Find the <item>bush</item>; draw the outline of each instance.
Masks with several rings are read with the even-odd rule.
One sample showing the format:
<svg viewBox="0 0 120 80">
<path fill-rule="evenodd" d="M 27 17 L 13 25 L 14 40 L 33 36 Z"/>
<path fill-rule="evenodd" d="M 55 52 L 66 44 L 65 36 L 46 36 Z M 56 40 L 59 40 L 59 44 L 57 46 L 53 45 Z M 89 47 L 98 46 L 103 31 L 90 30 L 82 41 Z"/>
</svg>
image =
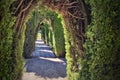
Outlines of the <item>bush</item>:
<svg viewBox="0 0 120 80">
<path fill-rule="evenodd" d="M 37 34 L 39 30 L 40 26 L 39 27 L 40 19 L 40 15 L 38 11 L 32 11 L 30 15 L 31 16 L 28 20 L 27 22 L 26 20 L 26 24 L 25 37 L 24 50 L 23 56 L 26 58 L 32 57 L 30 56 L 33 51 L 34 51 L 35 47 L 35 41 L 37 37 Z"/>
<path fill-rule="evenodd" d="M 87 58 L 86 61 L 83 66 L 84 66 L 84 71 L 80 74 L 89 74 L 88 79 L 91 80 L 119 80 L 120 78 L 120 68 L 119 62 L 120 64 L 120 59 L 118 58 L 120 55 L 120 35 L 120 26 L 119 28 L 120 23 L 118 23 L 120 20 L 120 16 L 119 11 L 120 13 L 120 6 L 119 8 L 120 2 L 119 0 L 112 1 L 108 0 L 104 1 L 98 0 L 91 0 L 89 1 L 92 9 L 92 17 L 93 17 L 91 25 L 88 27 L 88 31 L 86 32 L 87 38 L 85 45 L 86 50 L 86 54 L 85 52 Z M 83 80 L 85 79 L 80 79 Z M 86 71 L 85 69 L 86 67 Z M 86 65 L 88 66 L 85 66 Z M 86 73 L 87 72 L 89 73 Z"/>
<path fill-rule="evenodd" d="M 65 55 L 65 44 L 64 35 L 64 31 L 63 26 L 61 22 L 62 21 L 60 17 L 58 17 L 58 14 L 56 12 L 48 11 L 44 14 L 46 14 L 45 17 L 47 17 L 48 20 L 45 21 L 43 25 L 41 31 L 42 31 L 41 35 L 42 33 L 42 38 L 46 43 L 47 44 L 51 46 L 51 48 L 52 46 L 57 57 L 64 57 Z"/>
<path fill-rule="evenodd" d="M 0 80 L 19 80 L 21 76 L 20 76 L 22 73 L 23 64 L 22 63 L 22 47 L 21 47 L 22 45 L 20 44 L 22 40 L 21 39 L 19 40 L 17 39 L 14 43 L 15 38 L 14 40 L 13 35 L 15 35 L 15 34 L 17 35 L 14 30 L 13 31 L 13 26 L 15 22 L 16 19 L 12 16 L 10 10 L 9 12 L 10 6 L 14 0 L 12 2 L 12 0 L 7 3 L 5 3 L 9 1 L 6 0 L 1 0 L 0 3 L 0 18 L 1 16 L 0 23 Z M 14 47 L 15 45 L 16 43 L 18 47 Z"/>
<path fill-rule="evenodd" d="M 81 67 L 80 66 L 80 59 L 81 59 L 78 55 L 78 49 L 77 51 L 78 48 L 74 45 L 76 45 L 75 41 L 76 37 L 73 30 L 72 29 L 72 28 L 68 25 L 72 23 L 69 23 L 69 19 L 63 18 L 62 19 L 62 23 L 64 27 L 64 31 L 65 43 L 66 56 L 67 62 L 67 74 L 68 80 L 78 80 L 79 76 L 79 72 Z"/>
<path fill-rule="evenodd" d="M 65 45 L 64 32 L 63 26 L 61 22 L 62 21 L 60 17 L 58 17 L 58 14 L 55 14 L 54 17 L 54 19 L 52 23 L 53 29 L 53 44 L 55 53 L 57 57 L 64 57 L 65 55 Z"/>
<path fill-rule="evenodd" d="M 45 21 L 44 26 L 43 24 L 41 31 L 42 31 L 41 35 L 42 33 L 42 38 L 45 42 L 45 43 L 49 45 L 49 41 L 50 43 L 49 38 L 50 40 L 49 36 L 50 30 L 49 29 L 50 25 L 46 22 Z"/>
</svg>

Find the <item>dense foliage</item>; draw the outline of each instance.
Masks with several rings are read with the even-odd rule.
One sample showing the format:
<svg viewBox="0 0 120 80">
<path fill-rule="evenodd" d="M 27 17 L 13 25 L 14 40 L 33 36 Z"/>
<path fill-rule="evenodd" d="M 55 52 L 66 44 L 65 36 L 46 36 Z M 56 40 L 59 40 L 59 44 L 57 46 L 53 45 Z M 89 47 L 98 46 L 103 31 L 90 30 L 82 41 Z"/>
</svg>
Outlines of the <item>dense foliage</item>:
<svg viewBox="0 0 120 80">
<path fill-rule="evenodd" d="M 120 22 L 120 16 L 119 11 L 120 13 L 120 6 L 119 8 L 120 2 L 119 0 L 112 1 L 108 0 L 104 1 L 98 0 L 89 0 L 90 6 L 91 4 L 92 16 L 92 22 L 90 26 L 88 26 L 86 34 L 87 35 L 87 39 L 85 44 L 86 52 L 85 51 L 86 58 L 84 61 L 82 68 L 81 77 L 80 75 L 80 80 L 119 80 L 120 78 L 120 64 L 119 66 L 120 61 L 119 56 L 120 58 L 120 25 L 119 20 Z"/>
<path fill-rule="evenodd" d="M 45 43 L 49 45 L 53 48 L 55 53 L 57 57 L 64 57 L 65 55 L 65 46 L 64 41 L 65 43 L 64 38 L 63 27 L 61 23 L 61 19 L 59 18 L 58 17 L 57 13 L 54 12 L 44 8 L 43 9 L 39 8 L 38 7 L 38 11 L 33 11 L 32 14 L 29 15 L 32 15 L 26 23 L 25 41 L 24 46 L 24 52 L 23 54 L 25 58 L 31 57 L 30 56 L 33 51 L 35 47 L 35 42 L 37 34 L 39 30 L 40 27 L 41 31 L 42 38 L 45 42 Z"/>
<path fill-rule="evenodd" d="M 53 44 L 55 53 L 57 57 L 64 57 L 65 55 L 65 45 L 64 34 L 63 25 L 61 23 L 61 18 L 57 16 L 59 15 L 55 14 L 54 17 L 54 19 L 52 23 L 53 29 L 53 33 L 54 37 L 53 35 L 54 39 Z"/>
<path fill-rule="evenodd" d="M 51 36 L 49 35 L 50 33 L 50 28 L 49 30 L 50 26 L 49 24 L 45 22 L 42 26 L 41 31 L 42 38 L 46 44 L 51 45 L 49 44 L 50 42 Z M 51 47 L 53 46 L 52 44 Z"/>
<path fill-rule="evenodd" d="M 50 11 L 49 10 L 46 14 L 46 15 L 48 19 L 44 20 L 45 21 L 43 25 L 41 31 L 42 29 L 42 37 L 46 43 L 47 44 L 51 46 L 51 48 L 52 46 L 57 57 L 64 57 L 65 55 L 65 46 L 64 33 L 63 26 L 61 22 L 61 18 L 57 16 L 59 15 L 58 14 L 54 12 Z"/>
<path fill-rule="evenodd" d="M 12 1 L 9 1 L 9 3 L 6 3 L 7 0 L 4 0 L 0 1 L 0 80 L 19 80 L 21 76 L 21 73 L 23 65 L 22 60 L 22 48 L 21 41 L 24 41 L 20 39 L 22 38 L 19 39 L 14 37 L 13 39 L 13 35 L 16 35 L 17 37 L 17 32 L 16 34 L 15 30 L 12 29 L 16 19 L 12 16 L 10 10 L 9 11 L 11 3 L 14 1 L 10 0 Z M 14 42 L 15 38 L 17 41 Z M 16 43 L 16 45 L 18 46 L 14 47 Z M 24 34 L 23 32 L 22 34 Z"/>
<path fill-rule="evenodd" d="M 35 42 L 37 35 L 38 32 L 40 27 L 39 22 L 40 24 L 40 15 L 38 11 L 36 10 L 37 11 L 32 11 L 30 15 L 29 14 L 30 17 L 26 23 L 25 37 L 24 47 L 24 51 L 23 55 L 25 58 L 29 58 L 31 54 L 34 50 L 35 46 Z"/>
<path fill-rule="evenodd" d="M 75 35 L 73 30 L 72 29 L 71 27 L 70 29 L 70 24 L 72 24 L 68 22 L 70 22 L 70 20 L 66 18 L 62 18 L 62 23 L 64 27 L 64 31 L 65 41 L 66 57 L 67 61 L 67 72 L 68 80 L 78 80 L 79 76 L 79 74 L 81 67 L 80 63 L 81 57 L 79 56 L 79 52 L 77 47 L 76 46 L 77 39 Z"/>
<path fill-rule="evenodd" d="M 119 80 L 120 78 L 120 58 L 119 60 L 120 54 L 120 29 L 119 25 L 120 17 L 119 11 L 120 13 L 120 1 L 118 0 L 103 0 L 105 1 L 99 0 L 85 0 L 89 6 L 91 10 L 91 16 L 88 18 L 92 18 L 89 20 L 92 20 L 91 24 L 87 27 L 82 25 L 86 25 L 82 19 L 76 19 L 71 17 L 67 18 L 63 13 L 65 13 L 64 10 L 59 13 L 54 12 L 47 9 L 43 9 L 40 5 L 41 9 L 37 8 L 38 10 L 34 10 L 29 14 L 30 18 L 25 20 L 26 21 L 21 28 L 21 30 L 14 29 L 15 24 L 17 21 L 12 12 L 10 9 L 13 10 L 11 5 L 14 0 L 13 1 L 5 0 L 1 0 L 0 3 L 0 80 L 20 80 L 21 78 L 22 73 L 23 69 L 23 59 L 22 54 L 26 58 L 30 57 L 31 54 L 33 50 L 34 50 L 36 37 L 39 30 L 41 29 L 40 33 L 41 31 L 42 38 L 46 43 L 52 47 L 57 57 L 64 57 L 66 51 L 67 67 L 67 72 L 68 80 Z M 86 38 L 84 46 L 81 42 L 84 34 L 84 33 L 83 32 L 87 33 L 86 34 Z M 73 8 L 67 10 L 70 12 L 74 12 Z M 85 48 L 84 55 L 83 54 L 82 46 Z M 27 1 L 25 5 L 23 4 L 25 3 L 21 4 L 24 5 L 22 8 L 27 6 Z M 80 2 L 84 2 L 84 0 L 77 0 Z M 19 13 L 19 8 L 16 13 L 16 14 Z M 25 12 L 23 16 L 27 16 Z M 20 17 L 18 15 L 18 22 Z M 72 2 L 75 0 L 69 0 Z M 58 14 L 62 14 L 63 15 L 58 15 Z M 84 30 L 85 28 L 86 27 L 86 31 Z M 23 20 L 25 19 L 21 19 L 19 20 Z M 19 25 L 16 26 L 20 27 Z"/>
</svg>

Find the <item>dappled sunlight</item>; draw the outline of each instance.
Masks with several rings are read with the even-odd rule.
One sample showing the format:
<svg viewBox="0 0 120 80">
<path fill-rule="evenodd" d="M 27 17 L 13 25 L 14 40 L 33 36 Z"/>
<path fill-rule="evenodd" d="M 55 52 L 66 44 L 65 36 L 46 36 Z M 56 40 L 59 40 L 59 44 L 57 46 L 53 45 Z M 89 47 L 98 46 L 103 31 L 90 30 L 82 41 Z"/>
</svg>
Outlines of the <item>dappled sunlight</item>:
<svg viewBox="0 0 120 80">
<path fill-rule="evenodd" d="M 41 43 L 40 45 L 36 45 L 36 47 L 45 48 L 50 48 L 50 47 L 44 44 L 42 45 Z"/>
<path fill-rule="evenodd" d="M 48 53 L 54 53 L 52 51 L 48 50 L 38 50 L 36 51 Z"/>
<path fill-rule="evenodd" d="M 55 62 L 60 62 L 66 64 L 65 62 L 65 58 L 50 58 L 38 57 L 44 60 L 47 60 Z"/>
<path fill-rule="evenodd" d="M 49 48 L 50 50 L 50 47 L 46 45 L 44 41 L 40 39 L 41 40 L 36 40 L 35 43 L 36 44 L 35 47 L 40 49 L 45 48 Z"/>
<path fill-rule="evenodd" d="M 27 59 L 26 58 L 26 62 L 25 69 L 26 73 L 24 73 L 23 78 L 23 80 L 43 80 L 41 79 L 45 80 L 47 79 L 50 80 L 48 79 L 57 80 L 55 79 L 60 80 L 67 80 L 66 73 L 66 60 L 63 58 L 52 58 L 38 57 L 39 58 Z"/>
<path fill-rule="evenodd" d="M 35 72 L 29 72 L 31 73 L 27 73 L 25 74 L 29 77 L 24 77 L 23 80 L 67 80 L 67 78 L 57 77 L 59 78 L 52 78 L 39 76 L 34 73 Z M 23 76 L 24 76 L 24 75 L 23 74 Z"/>
<path fill-rule="evenodd" d="M 39 44 L 43 44 L 45 43 L 41 40 L 38 40 L 34 43 Z"/>
<path fill-rule="evenodd" d="M 25 72 L 23 75 L 23 80 L 67 80 L 66 71 L 66 59 L 64 58 L 54 58 L 56 57 L 52 50 L 51 50 L 49 46 L 48 46 L 41 40 L 37 41 L 39 40 L 36 41 L 36 46 L 34 47 L 37 47 L 33 53 L 31 54 L 32 58 L 30 59 L 26 59 Z"/>
<path fill-rule="evenodd" d="M 56 57 L 54 53 L 49 46 L 48 46 L 43 42 L 45 41 L 39 40 L 36 41 L 36 45 L 35 48 L 36 46 L 35 51 L 32 51 L 34 52 L 30 55 L 33 57 L 44 57 L 47 58 L 45 57 L 49 58 L 52 57 L 50 58 L 55 58 Z"/>
</svg>

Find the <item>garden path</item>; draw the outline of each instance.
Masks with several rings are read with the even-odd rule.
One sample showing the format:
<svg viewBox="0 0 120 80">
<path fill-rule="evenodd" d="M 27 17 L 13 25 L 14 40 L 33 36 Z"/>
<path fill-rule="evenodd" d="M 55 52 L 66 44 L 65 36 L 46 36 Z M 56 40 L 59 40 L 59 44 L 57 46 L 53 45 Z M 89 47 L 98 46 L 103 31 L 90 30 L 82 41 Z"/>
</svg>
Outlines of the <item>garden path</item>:
<svg viewBox="0 0 120 80">
<path fill-rule="evenodd" d="M 35 50 L 32 54 L 31 56 L 33 57 L 29 59 L 25 59 L 25 63 L 26 62 L 22 78 L 22 80 L 67 80 L 66 73 L 66 62 L 65 58 L 56 58 L 56 57 L 50 47 L 45 44 L 42 40 L 37 40 L 36 43 Z"/>
</svg>

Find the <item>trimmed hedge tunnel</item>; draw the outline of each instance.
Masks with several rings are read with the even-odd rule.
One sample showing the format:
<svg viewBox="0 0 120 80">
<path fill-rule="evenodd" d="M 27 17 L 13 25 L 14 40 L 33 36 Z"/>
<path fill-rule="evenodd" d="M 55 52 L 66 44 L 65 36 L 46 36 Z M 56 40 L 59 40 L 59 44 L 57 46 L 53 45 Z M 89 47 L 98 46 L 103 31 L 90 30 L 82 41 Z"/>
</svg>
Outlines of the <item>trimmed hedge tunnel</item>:
<svg viewBox="0 0 120 80">
<path fill-rule="evenodd" d="M 48 11 L 49 14 L 50 12 L 55 16 L 53 17 L 52 15 L 53 21 L 50 25 L 49 20 L 48 22 L 46 18 L 46 20 L 42 20 L 46 22 L 42 23 L 42 25 L 36 25 L 40 23 L 39 21 L 41 21 L 40 18 L 43 15 L 39 15 L 41 14 L 37 11 L 33 11 L 32 16 L 28 21 L 26 24 L 25 38 L 24 49 L 23 55 L 25 58 L 29 58 L 31 54 L 34 50 L 35 46 L 35 41 L 37 36 L 36 36 L 38 31 L 39 31 L 40 28 L 41 30 L 42 39 L 45 41 L 46 44 L 51 46 L 51 49 L 52 47 L 57 57 L 65 57 L 65 43 L 64 38 L 63 27 L 61 23 L 61 19 L 59 18 L 58 17 L 57 13 L 56 13 L 52 11 Z M 50 18 L 52 17 L 49 15 L 44 15 L 46 16 Z M 52 30 L 51 31 L 51 26 L 54 29 Z"/>
<path fill-rule="evenodd" d="M 26 22 L 26 27 L 25 36 L 24 49 L 23 56 L 26 58 L 30 58 L 32 52 L 34 51 L 35 47 L 35 39 L 36 41 L 37 34 L 40 28 L 40 24 L 39 26 L 40 22 L 39 23 L 40 19 L 40 15 L 38 11 L 34 11 L 31 13 L 32 17 Z"/>
<path fill-rule="evenodd" d="M 62 19 L 61 17 L 58 18 L 59 15 L 55 13 L 49 12 L 54 15 L 55 20 L 50 17 L 54 17 L 47 14 L 47 17 L 44 15 L 45 19 L 49 17 L 52 21 L 51 25 L 50 22 L 46 22 L 43 24 L 48 24 L 49 28 L 53 27 L 53 31 L 49 30 L 47 34 L 47 40 L 47 44 L 53 47 L 57 47 L 53 49 L 57 52 L 58 51 L 58 55 L 59 54 L 66 52 L 67 66 L 67 75 L 69 80 L 119 80 L 120 78 L 120 64 L 119 66 L 120 61 L 119 57 L 120 51 L 120 30 L 119 26 L 120 16 L 119 11 L 120 13 L 120 1 L 118 0 L 111 1 L 109 0 L 104 1 L 98 0 L 85 0 L 90 7 L 89 7 L 91 11 L 91 24 L 88 26 L 84 26 L 83 14 L 80 16 L 82 16 L 80 20 L 75 18 L 74 16 L 70 15 L 71 12 L 72 15 L 74 11 L 75 12 L 74 8 L 69 7 L 68 11 L 70 12 L 68 16 L 62 13 L 65 13 L 63 7 L 56 9 L 55 5 L 62 3 L 62 2 L 54 4 L 51 0 L 49 9 L 51 8 L 53 9 L 62 15 Z M 25 44 L 27 44 L 27 40 L 31 34 L 32 36 L 35 35 L 33 40 L 31 40 L 32 45 L 31 49 L 34 49 L 34 43 L 36 35 L 40 27 L 44 26 L 45 25 L 40 25 L 42 21 L 42 20 L 38 21 L 39 18 L 43 20 L 43 15 L 41 15 L 47 12 L 43 10 L 40 17 L 35 17 L 35 15 L 28 19 L 26 18 L 34 7 L 39 1 L 40 0 L 15 0 L 11 1 L 7 0 L 1 0 L 0 3 L 0 80 L 20 80 L 22 75 L 22 71 L 24 63 L 22 55 L 23 54 L 23 50 L 27 52 L 26 55 L 31 55 L 27 53 L 29 52 L 33 52 L 28 50 L 28 51 L 24 48 Z M 75 3 L 74 6 L 78 5 L 81 7 L 79 2 L 81 2 L 84 0 L 68 0 L 72 3 Z M 57 49 L 58 45 L 54 44 L 58 42 L 56 41 L 63 42 L 65 43 L 58 43 L 64 45 L 59 52 Z M 62 37 L 61 41 L 58 40 L 58 34 L 63 36 Z M 82 33 L 86 35 L 81 37 L 77 33 L 77 31 L 80 35 L 82 30 Z M 81 45 L 82 37 L 85 38 L 85 39 Z M 56 32 L 59 31 L 64 32 L 60 34 Z M 30 26 L 30 22 L 32 22 L 36 25 L 31 24 Z M 25 23 L 25 19 L 27 20 L 27 24 Z M 24 36 L 28 34 L 28 38 Z M 31 32 L 29 29 L 30 27 L 32 30 Z M 31 20 L 36 20 L 35 22 Z M 85 31 L 83 29 L 86 27 Z M 60 26 L 56 26 L 54 25 L 59 25 Z M 33 12 L 33 14 L 37 14 Z M 46 38 L 42 37 L 45 39 L 46 41 Z M 76 1 L 77 3 L 73 2 Z M 63 23 L 60 22 L 63 21 Z M 28 33 L 25 32 L 28 31 Z M 46 1 L 48 0 L 43 0 Z M 58 27 L 61 26 L 63 27 Z"/>
<path fill-rule="evenodd" d="M 52 16 L 53 19 L 51 23 L 49 22 L 45 22 L 42 29 L 41 28 L 42 33 L 40 34 L 42 34 L 42 38 L 46 43 L 46 44 L 50 45 L 53 49 L 56 55 L 56 57 L 65 57 L 65 44 L 64 35 L 64 31 L 63 26 L 61 22 L 62 21 L 61 18 L 59 18 L 57 13 L 53 12 L 55 13 L 52 12 L 54 16 L 55 17 Z"/>
</svg>

